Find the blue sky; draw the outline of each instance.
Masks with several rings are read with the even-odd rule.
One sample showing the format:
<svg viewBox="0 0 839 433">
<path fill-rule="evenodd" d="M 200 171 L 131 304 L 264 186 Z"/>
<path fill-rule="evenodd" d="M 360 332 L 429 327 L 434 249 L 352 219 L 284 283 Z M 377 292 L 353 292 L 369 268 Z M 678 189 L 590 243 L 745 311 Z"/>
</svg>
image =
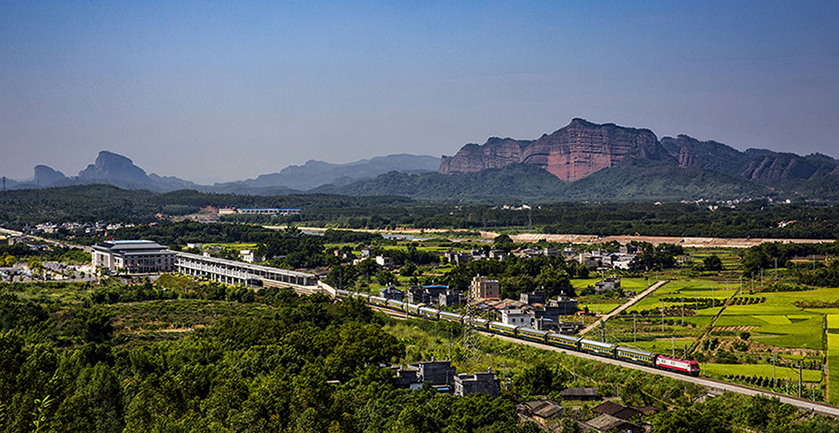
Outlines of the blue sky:
<svg viewBox="0 0 839 433">
<path fill-rule="evenodd" d="M 24 1 L 0 1 L 0 174 L 15 179 L 31 178 L 35 164 L 45 164 L 74 176 L 104 149 L 124 155 L 149 172 L 205 182 L 251 178 L 312 159 L 338 163 L 396 153 L 451 155 L 468 142 L 482 143 L 491 136 L 531 139 L 563 127 L 575 116 L 594 122 L 649 128 L 660 137 L 686 134 L 702 140 L 716 140 L 742 150 L 753 147 L 807 154 L 817 152 L 839 156 L 839 1 L 743 2 L 601 2 L 577 1 L 525 2 L 214 2 Z"/>
</svg>

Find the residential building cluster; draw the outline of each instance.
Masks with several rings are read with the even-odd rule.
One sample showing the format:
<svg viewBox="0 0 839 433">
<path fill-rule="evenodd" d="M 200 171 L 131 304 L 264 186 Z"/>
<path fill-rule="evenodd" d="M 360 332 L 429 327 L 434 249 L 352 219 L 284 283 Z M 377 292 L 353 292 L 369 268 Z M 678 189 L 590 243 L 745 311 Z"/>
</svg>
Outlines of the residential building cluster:
<svg viewBox="0 0 839 433">
<path fill-rule="evenodd" d="M 110 223 L 100 221 L 98 222 L 87 222 L 83 223 L 73 222 L 65 222 L 61 224 L 57 224 L 50 222 L 41 223 L 34 226 L 25 225 L 23 229 L 23 233 L 34 235 L 39 234 L 51 234 L 56 233 L 62 229 L 71 232 L 83 231 L 86 234 L 92 234 L 115 230 L 126 227 L 134 227 L 134 224 Z"/>
<path fill-rule="evenodd" d="M 422 361 L 405 366 L 396 367 L 396 386 L 401 388 L 418 389 L 427 383 L 439 392 L 463 396 L 467 396 L 482 393 L 495 397 L 500 396 L 500 381 L 491 370 L 484 372 L 473 372 L 472 374 L 458 373 L 449 360 L 430 361 Z"/>
<path fill-rule="evenodd" d="M 606 401 L 591 409 L 591 414 L 586 416 L 584 412 L 564 407 L 555 401 L 548 399 L 521 402 L 517 407 L 518 416 L 523 420 L 535 421 L 543 427 L 549 430 L 555 430 L 560 426 L 560 422 L 563 418 L 570 417 L 578 421 L 580 425 L 590 431 L 601 432 L 619 432 L 638 433 L 650 431 L 650 425 L 637 422 L 641 415 L 654 414 L 659 410 L 652 406 L 627 406 L 611 401 Z M 594 400 L 599 399 L 596 388 L 569 388 L 560 392 L 561 400 Z"/>
<path fill-rule="evenodd" d="M 569 261 L 574 261 L 587 267 L 595 268 L 599 271 L 615 269 L 630 269 L 632 263 L 641 251 L 634 245 L 628 244 L 620 247 L 618 251 L 613 253 L 601 250 L 582 252 L 570 247 L 565 248 L 561 250 L 549 247 L 540 248 L 530 247 L 520 248 L 508 251 L 497 249 L 474 249 L 467 252 L 447 251 L 443 254 L 446 262 L 454 264 L 464 264 L 474 260 L 489 259 L 504 260 L 511 256 L 515 256 L 523 258 L 532 258 L 540 256 L 562 257 Z"/>
</svg>

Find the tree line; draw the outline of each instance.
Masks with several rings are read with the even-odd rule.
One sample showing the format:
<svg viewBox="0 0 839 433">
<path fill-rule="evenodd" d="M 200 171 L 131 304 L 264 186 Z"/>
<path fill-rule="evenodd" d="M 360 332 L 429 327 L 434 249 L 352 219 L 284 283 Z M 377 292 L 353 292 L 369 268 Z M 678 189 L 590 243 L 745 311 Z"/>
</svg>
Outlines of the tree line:
<svg viewBox="0 0 839 433">
<path fill-rule="evenodd" d="M 529 203 L 529 208 L 523 208 L 521 198 L 497 198 L 478 203 L 464 203 L 441 200 L 430 202 L 395 196 L 345 196 L 325 194 L 300 194 L 269 196 L 255 196 L 204 193 L 188 190 L 159 194 L 143 191 L 124 190 L 107 185 L 87 185 L 36 190 L 13 190 L 0 193 L 0 223 L 14 229 L 43 222 L 124 222 L 147 223 L 157 221 L 160 214 L 177 216 L 198 212 L 201 208 L 226 206 L 231 207 L 302 208 L 302 215 L 267 219 L 262 217 L 240 216 L 224 217 L 235 222 L 285 224 L 292 223 L 347 228 L 392 229 L 400 227 L 423 228 L 493 229 L 534 227 L 544 233 L 566 233 L 601 235 L 640 234 L 654 236 L 682 236 L 807 238 L 839 239 L 839 209 L 833 204 L 808 203 L 776 204 L 758 200 L 731 205 L 710 206 L 705 203 L 587 203 L 546 201 Z"/>
</svg>

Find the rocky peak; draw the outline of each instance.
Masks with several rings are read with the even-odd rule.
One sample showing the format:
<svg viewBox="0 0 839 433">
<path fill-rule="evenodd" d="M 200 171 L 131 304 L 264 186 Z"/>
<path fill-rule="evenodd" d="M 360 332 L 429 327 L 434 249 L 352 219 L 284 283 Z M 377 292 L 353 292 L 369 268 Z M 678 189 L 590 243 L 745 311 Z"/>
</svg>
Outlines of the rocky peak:
<svg viewBox="0 0 839 433">
<path fill-rule="evenodd" d="M 472 143 L 466 145 L 459 150 L 456 155 L 451 157 L 443 156 L 441 161 L 439 173 L 444 174 L 458 174 L 476 172 L 491 168 L 501 168 L 510 164 L 522 161 L 522 152 L 534 141 L 526 140 L 516 140 L 509 138 L 490 137 L 484 145 L 480 145 Z"/>
<path fill-rule="evenodd" d="M 759 157 L 754 159 L 741 175 L 747 179 L 753 181 L 785 181 L 795 179 L 808 180 L 830 174 L 836 170 L 836 161 L 823 155 L 811 155 L 804 157 L 789 153 L 778 153 Z"/>
<path fill-rule="evenodd" d="M 517 162 L 539 166 L 563 180 L 568 181 L 578 180 L 604 168 L 616 166 L 623 158 L 630 157 L 659 161 L 676 162 L 659 143 L 655 135 L 650 130 L 621 127 L 613 124 L 595 124 L 576 117 L 565 127 L 549 135 L 545 135 L 534 141 L 491 138 L 485 145 L 467 144 L 454 157 L 443 157 L 440 168 L 441 174 L 454 174 L 476 172 L 488 168 L 498 168 Z"/>
<path fill-rule="evenodd" d="M 107 151 L 101 151 L 93 164 L 88 165 L 87 168 L 79 173 L 79 178 L 83 180 L 102 179 L 123 181 L 138 184 L 148 184 L 152 182 L 149 177 L 143 169 L 135 165 L 129 158 Z"/>
<path fill-rule="evenodd" d="M 65 179 L 67 177 L 61 172 L 55 170 L 48 166 L 44 165 L 36 165 L 34 168 L 34 182 L 38 185 L 42 186 L 46 186 L 54 182 Z"/>
</svg>

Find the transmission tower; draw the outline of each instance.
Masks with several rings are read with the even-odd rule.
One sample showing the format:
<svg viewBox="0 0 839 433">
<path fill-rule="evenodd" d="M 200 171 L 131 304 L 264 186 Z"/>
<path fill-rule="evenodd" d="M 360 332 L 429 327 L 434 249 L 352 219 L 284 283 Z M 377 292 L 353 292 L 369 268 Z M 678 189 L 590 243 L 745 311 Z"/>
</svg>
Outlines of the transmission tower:
<svg viewBox="0 0 839 433">
<path fill-rule="evenodd" d="M 473 319 L 479 317 L 474 296 L 470 287 L 467 291 L 466 300 L 466 306 L 463 316 L 465 316 L 462 337 L 462 343 L 464 354 L 464 356 L 476 359 L 480 356 L 480 352 L 478 349 L 478 333 L 472 327 Z"/>
</svg>

